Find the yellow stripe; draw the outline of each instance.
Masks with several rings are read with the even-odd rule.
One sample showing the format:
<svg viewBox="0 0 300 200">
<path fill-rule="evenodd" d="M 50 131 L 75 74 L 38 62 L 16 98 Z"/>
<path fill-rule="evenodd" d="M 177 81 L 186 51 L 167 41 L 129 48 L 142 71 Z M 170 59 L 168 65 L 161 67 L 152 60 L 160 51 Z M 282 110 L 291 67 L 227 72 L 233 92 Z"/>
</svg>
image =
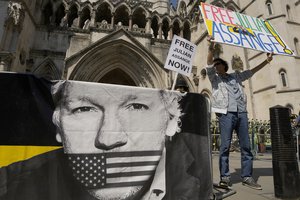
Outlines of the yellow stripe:
<svg viewBox="0 0 300 200">
<path fill-rule="evenodd" d="M 0 167 L 6 166 L 12 163 L 28 159 L 40 154 L 44 153 L 61 148 L 63 147 L 58 146 L 2 146 L 1 144 L 0 149 Z"/>
</svg>

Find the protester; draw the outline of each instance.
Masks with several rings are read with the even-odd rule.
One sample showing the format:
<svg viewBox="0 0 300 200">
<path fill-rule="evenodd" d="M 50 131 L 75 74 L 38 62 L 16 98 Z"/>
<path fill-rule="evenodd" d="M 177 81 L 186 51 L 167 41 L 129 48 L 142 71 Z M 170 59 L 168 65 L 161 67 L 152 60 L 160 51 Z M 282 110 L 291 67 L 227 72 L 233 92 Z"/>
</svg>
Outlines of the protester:
<svg viewBox="0 0 300 200">
<path fill-rule="evenodd" d="M 175 89 L 176 91 L 180 91 L 182 93 L 189 92 L 189 88 L 186 82 L 184 82 L 186 81 L 182 79 L 178 79 L 176 82 Z"/>
<path fill-rule="evenodd" d="M 239 139 L 239 143 L 241 150 L 241 172 L 242 184 L 251 188 L 261 190 L 261 186 L 252 178 L 253 166 L 253 156 L 251 152 L 248 128 L 248 124 L 246 96 L 243 90 L 242 82 L 250 78 L 258 71 L 272 61 L 273 54 L 267 54 L 267 59 L 253 69 L 240 72 L 227 73 L 229 67 L 226 61 L 220 58 L 213 58 L 214 48 L 215 44 L 212 37 L 208 37 L 209 49 L 208 47 L 207 66 L 207 74 L 212 86 L 212 112 L 215 112 L 218 118 L 221 135 L 221 143 L 219 159 L 220 183 L 218 184 L 222 187 L 227 188 L 233 186 L 230 179 L 229 162 L 229 154 L 233 131 L 235 130 Z"/>
<path fill-rule="evenodd" d="M 300 126 L 300 110 L 297 117 L 296 115 L 293 125 L 293 127 L 299 128 Z"/>
</svg>

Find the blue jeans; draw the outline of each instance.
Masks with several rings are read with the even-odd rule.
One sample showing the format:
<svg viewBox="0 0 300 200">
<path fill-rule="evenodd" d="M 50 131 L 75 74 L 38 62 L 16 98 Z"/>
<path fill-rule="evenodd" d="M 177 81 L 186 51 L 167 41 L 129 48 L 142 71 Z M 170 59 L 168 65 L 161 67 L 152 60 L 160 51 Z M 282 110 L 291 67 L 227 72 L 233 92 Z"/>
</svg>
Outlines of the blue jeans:
<svg viewBox="0 0 300 200">
<path fill-rule="evenodd" d="M 251 177 L 253 169 L 253 155 L 251 151 L 250 142 L 248 131 L 248 119 L 246 111 L 242 113 L 234 112 L 229 112 L 226 114 L 216 114 L 219 118 L 219 125 L 221 133 L 221 142 L 219 160 L 219 164 L 220 176 L 222 177 L 226 176 L 230 177 L 229 164 L 229 155 L 231 142 L 232 138 L 233 130 L 235 130 L 238 136 L 241 153 L 241 177 Z"/>
</svg>

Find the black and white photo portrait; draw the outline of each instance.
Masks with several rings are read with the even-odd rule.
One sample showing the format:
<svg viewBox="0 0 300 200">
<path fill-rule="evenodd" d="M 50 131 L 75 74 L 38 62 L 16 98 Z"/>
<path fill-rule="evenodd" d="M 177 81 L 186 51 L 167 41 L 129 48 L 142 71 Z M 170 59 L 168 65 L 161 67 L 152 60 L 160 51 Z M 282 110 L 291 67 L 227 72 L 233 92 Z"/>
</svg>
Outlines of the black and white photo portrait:
<svg viewBox="0 0 300 200">
<path fill-rule="evenodd" d="M 210 170 L 210 149 L 209 145 L 207 103 L 205 98 L 199 94 L 185 93 L 174 91 L 95 83 L 75 81 L 47 81 L 30 76 L 23 75 L 24 82 L 35 86 L 24 91 L 25 83 L 15 86 L 31 95 L 22 98 L 24 102 L 30 102 L 35 106 L 39 102 L 38 108 L 47 108 L 47 113 L 42 109 L 35 110 L 29 109 L 22 115 L 28 117 L 37 116 L 30 126 L 12 133 L 10 127 L 16 127 L 20 126 L 20 120 L 13 122 L 3 130 L 1 148 L 6 149 L 1 158 L 8 160 L 14 148 L 20 148 L 20 143 L 14 142 L 17 137 L 25 149 L 36 149 L 29 156 L 5 163 L 0 163 L 0 200 L 125 200 L 170 200 L 179 199 L 200 200 L 208 199 L 212 192 L 212 176 Z M 20 77 L 6 74 L 0 74 L 2 78 L 10 75 L 11 81 L 17 78 L 20 82 Z M 49 141 L 40 144 L 36 142 L 31 144 L 30 141 Z M 2 112 L 9 112 L 2 104 Z M 35 124 L 50 124 L 42 127 Z M 15 102 L 13 98 L 7 105 Z M 39 151 L 47 146 L 48 150 Z M 16 108 L 14 112 L 18 112 L 21 108 Z M 34 129 L 41 130 L 30 133 Z M 45 99 L 41 103 L 38 99 Z M 7 95 L 15 90 L 10 90 Z M 37 86 L 42 84 L 44 88 Z"/>
</svg>

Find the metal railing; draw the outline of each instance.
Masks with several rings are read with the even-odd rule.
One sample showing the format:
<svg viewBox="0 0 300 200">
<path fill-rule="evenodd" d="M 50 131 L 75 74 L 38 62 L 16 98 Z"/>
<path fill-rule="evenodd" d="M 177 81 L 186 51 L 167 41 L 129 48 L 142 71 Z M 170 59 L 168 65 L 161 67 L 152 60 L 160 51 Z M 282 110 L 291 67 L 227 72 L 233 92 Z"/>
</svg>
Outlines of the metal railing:
<svg viewBox="0 0 300 200">
<path fill-rule="evenodd" d="M 251 143 L 251 147 L 254 157 L 259 153 L 264 153 L 271 150 L 271 137 L 270 122 L 265 120 L 266 121 L 251 119 L 253 120 L 249 120 L 249 135 Z M 218 152 L 221 144 L 220 132 L 218 124 L 218 120 L 211 120 L 210 127 L 212 146 L 212 152 Z M 299 144 L 300 146 L 300 127 L 292 127 L 293 137 L 294 135 L 297 156 L 297 160 L 300 161 L 300 149 Z M 230 151 L 235 151 L 239 152 L 240 150 L 238 140 L 236 133 L 233 133 L 231 146 Z"/>
</svg>

